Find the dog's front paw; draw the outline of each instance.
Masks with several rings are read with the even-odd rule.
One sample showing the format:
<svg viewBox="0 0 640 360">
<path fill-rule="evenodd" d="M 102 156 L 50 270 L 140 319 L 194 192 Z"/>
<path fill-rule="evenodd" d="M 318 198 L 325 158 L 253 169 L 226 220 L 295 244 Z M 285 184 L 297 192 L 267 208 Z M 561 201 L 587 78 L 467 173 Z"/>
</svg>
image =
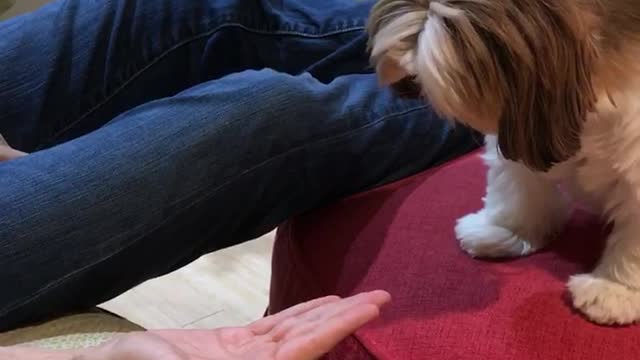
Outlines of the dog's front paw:
<svg viewBox="0 0 640 360">
<path fill-rule="evenodd" d="M 568 283 L 568 287 L 573 299 L 573 305 L 583 313 L 587 318 L 596 323 L 604 325 L 625 325 L 633 323 L 640 320 L 640 291 L 632 289 L 622 284 L 603 278 L 599 278 L 589 274 L 584 274 L 572 276 Z"/>
<path fill-rule="evenodd" d="M 459 219 L 455 227 L 455 232 L 458 239 L 463 250 L 474 257 L 496 258 L 525 256 L 538 250 L 532 243 L 516 234 L 510 229 L 493 224 L 483 211 L 468 215 Z"/>
</svg>

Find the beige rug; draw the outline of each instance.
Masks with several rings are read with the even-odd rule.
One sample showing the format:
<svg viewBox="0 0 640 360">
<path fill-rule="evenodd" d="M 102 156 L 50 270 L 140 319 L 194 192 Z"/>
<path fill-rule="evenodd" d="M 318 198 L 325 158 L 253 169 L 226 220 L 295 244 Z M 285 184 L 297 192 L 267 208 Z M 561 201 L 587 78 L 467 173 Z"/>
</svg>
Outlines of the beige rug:
<svg viewBox="0 0 640 360">
<path fill-rule="evenodd" d="M 104 312 L 92 312 L 83 314 L 74 315 L 62 318 L 46 323 L 0 334 L 0 346 L 6 346 L 21 345 L 52 349 L 76 349 L 97 346 L 119 334 L 134 331 L 139 331 L 144 329 L 128 321 Z"/>
</svg>

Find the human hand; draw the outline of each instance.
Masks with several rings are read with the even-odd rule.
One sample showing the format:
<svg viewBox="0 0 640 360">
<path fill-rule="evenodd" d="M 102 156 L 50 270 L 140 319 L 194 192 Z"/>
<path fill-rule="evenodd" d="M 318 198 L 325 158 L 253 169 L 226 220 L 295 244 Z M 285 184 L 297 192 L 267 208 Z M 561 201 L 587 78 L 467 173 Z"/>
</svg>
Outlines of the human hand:
<svg viewBox="0 0 640 360">
<path fill-rule="evenodd" d="M 244 327 L 224 328 L 209 330 L 169 330 L 138 332 L 123 336 L 99 349 L 88 352 L 80 359 L 93 360 L 262 360 L 308 360 L 317 359 L 329 351 L 342 340 L 379 315 L 380 307 L 390 301 L 390 295 L 382 290 L 359 294 L 348 298 L 328 297 L 318 299 L 292 307 L 280 313 L 264 318 Z"/>
</svg>

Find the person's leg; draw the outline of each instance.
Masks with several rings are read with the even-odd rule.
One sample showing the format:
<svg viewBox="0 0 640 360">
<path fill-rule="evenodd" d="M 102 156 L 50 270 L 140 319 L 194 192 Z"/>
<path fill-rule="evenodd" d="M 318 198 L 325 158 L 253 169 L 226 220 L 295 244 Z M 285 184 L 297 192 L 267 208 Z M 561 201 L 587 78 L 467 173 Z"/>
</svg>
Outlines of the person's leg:
<svg viewBox="0 0 640 360">
<path fill-rule="evenodd" d="M 0 67 L 11 70 L 0 72 L 0 129 L 14 146 L 28 151 L 89 134 L 73 141 L 0 166 L 0 284 L 10 292 L 0 292 L 0 330 L 44 316 L 95 305 L 149 278 L 168 272 L 209 251 L 247 240 L 273 228 L 283 219 L 334 198 L 402 177 L 469 150 L 477 144 L 468 131 L 455 132 L 419 103 L 398 103 L 376 87 L 374 76 L 335 76 L 367 71 L 362 28 L 369 4 L 344 0 L 253 1 L 91 1 L 61 0 L 35 13 L 0 24 Z M 290 77 L 270 72 L 236 74 L 169 97 L 195 84 L 243 69 L 269 67 L 293 74 L 307 71 L 315 76 Z M 121 112 L 131 110 L 111 124 L 91 134 Z"/>
<path fill-rule="evenodd" d="M 118 114 L 148 101 L 174 95 L 194 85 L 242 70 L 269 68 L 293 74 L 309 72 L 320 80 L 328 81 L 340 74 L 368 71 L 363 30 L 372 1 L 330 0 L 109 0 L 100 1 L 58 0 L 37 11 L 0 23 L 0 131 L 12 146 L 29 152 L 66 141 L 99 128 Z"/>
<path fill-rule="evenodd" d="M 267 70 L 242 72 L 200 85 L 172 97 L 151 102 L 124 113 L 108 125 L 85 136 L 14 161 L 0 163 L 0 287 L 9 290 L 0 292 L 0 331 L 48 315 L 90 307 L 119 294 L 145 280 L 178 268 L 208 252 L 248 240 L 273 229 L 289 216 L 353 193 L 406 176 L 476 148 L 478 141 L 471 132 L 436 117 L 429 107 L 418 101 L 398 101 L 386 89 L 379 89 L 374 75 L 347 75 L 325 84 L 308 75 L 293 76 Z"/>
</svg>

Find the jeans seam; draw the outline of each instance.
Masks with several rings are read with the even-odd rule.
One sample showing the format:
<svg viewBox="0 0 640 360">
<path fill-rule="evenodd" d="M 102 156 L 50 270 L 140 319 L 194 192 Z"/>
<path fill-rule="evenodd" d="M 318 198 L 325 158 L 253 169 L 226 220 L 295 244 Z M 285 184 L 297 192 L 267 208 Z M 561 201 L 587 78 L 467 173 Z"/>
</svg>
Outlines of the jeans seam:
<svg viewBox="0 0 640 360">
<path fill-rule="evenodd" d="M 219 25 L 214 28 L 192 36 L 184 40 L 178 42 L 156 56 L 132 75 L 120 85 L 114 89 L 112 93 L 104 97 L 104 99 L 89 109 L 77 119 L 52 135 L 44 144 L 51 143 L 80 123 L 93 113 L 106 104 L 131 84 L 145 72 L 172 53 L 182 47 L 222 30 L 229 28 L 238 28 L 255 34 L 273 36 L 297 36 L 309 38 L 318 39 L 364 30 L 364 26 L 353 26 L 317 34 L 311 34 L 302 32 L 285 30 L 268 31 L 252 28 L 237 22 L 232 22 Z"/>
<path fill-rule="evenodd" d="M 159 224 L 122 247 L 118 248 L 114 252 L 76 270 L 54 281 L 40 289 L 36 293 L 21 301 L 16 302 L 4 309 L 0 310 L 0 316 L 4 316 L 10 312 L 36 299 L 43 294 L 58 287 L 68 279 L 113 257 L 130 247 L 136 244 L 150 233 L 162 227 L 169 221 L 195 205 L 208 200 L 222 189 L 242 177 L 278 159 L 295 152 L 303 150 L 311 146 L 315 146 L 348 137 L 360 131 L 376 126 L 381 123 L 401 116 L 425 109 L 427 105 L 413 107 L 397 112 L 388 114 L 375 121 L 332 137 L 321 139 L 310 144 L 301 145 L 280 154 L 274 156 L 244 171 L 233 178 L 216 187 L 201 197 L 182 207 L 171 215 L 163 220 Z M 173 206 L 183 200 L 178 200 L 169 206 Z M 192 195 L 187 195 L 186 198 Z"/>
</svg>

